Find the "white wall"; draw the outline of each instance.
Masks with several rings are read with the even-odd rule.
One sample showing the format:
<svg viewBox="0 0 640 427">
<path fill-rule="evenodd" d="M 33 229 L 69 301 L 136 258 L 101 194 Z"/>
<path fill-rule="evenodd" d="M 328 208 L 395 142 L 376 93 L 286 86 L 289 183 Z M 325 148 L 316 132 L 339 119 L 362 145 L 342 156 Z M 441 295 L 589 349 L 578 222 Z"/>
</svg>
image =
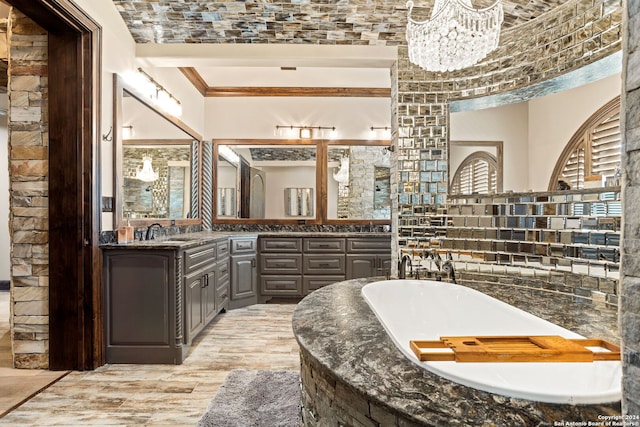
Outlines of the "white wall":
<svg viewBox="0 0 640 427">
<path fill-rule="evenodd" d="M 285 205 L 284 192 L 285 188 L 314 188 L 314 199 L 316 195 L 316 175 L 315 166 L 299 166 L 295 167 L 290 166 L 286 167 L 258 167 L 265 172 L 265 218 L 292 218 L 285 215 Z"/>
<path fill-rule="evenodd" d="M 336 126 L 337 139 L 369 139 L 370 126 L 390 126 L 391 108 L 389 98 L 334 98 L 312 97 L 253 97 L 247 98 L 215 97 L 205 99 L 205 139 L 224 138 L 250 138 L 265 139 L 280 138 L 284 139 L 288 137 L 275 135 L 276 125 L 313 126 Z"/>
<path fill-rule="evenodd" d="M 546 191 L 554 168 L 558 158 L 574 133 L 598 109 L 619 94 L 621 90 L 620 74 L 612 76 L 572 89 L 534 99 L 528 102 L 466 112 L 451 113 L 450 139 L 454 141 L 504 141 L 504 190 L 523 191 Z M 451 178 L 459 161 L 455 156 L 452 159 Z"/>
<path fill-rule="evenodd" d="M 605 104 L 621 93 L 621 74 L 617 74 L 580 87 L 535 99 L 529 102 L 529 152 L 528 156 L 530 161 L 529 177 L 530 187 L 537 191 L 546 191 L 548 187 L 550 178 L 558 158 L 573 135 L 584 122 L 596 111 Z"/>
<path fill-rule="evenodd" d="M 528 138 L 528 103 L 520 103 L 492 108 L 466 112 L 450 113 L 450 141 L 503 141 L 504 145 L 503 174 L 503 190 L 524 191 L 529 189 L 528 178 L 528 150 L 527 146 Z M 452 157 L 449 180 L 451 180 L 459 164 L 470 152 L 460 150 L 460 158 Z M 485 148 L 478 148 L 475 150 L 485 150 Z"/>
<path fill-rule="evenodd" d="M 9 207 L 10 195 L 9 191 L 8 140 L 7 115 L 0 115 L 0 280 L 10 280 L 10 258 L 9 215 Z M 0 109 L 7 109 L 7 94 L 3 92 L 0 96 Z"/>
<path fill-rule="evenodd" d="M 156 69 L 147 66 L 135 58 L 136 48 L 133 39 L 113 2 L 109 0 L 73 0 L 76 4 L 96 21 L 102 28 L 102 76 L 101 135 L 107 134 L 112 127 L 113 121 L 113 74 L 124 74 L 135 70 L 140 66 L 150 74 L 161 84 L 181 101 L 183 108 L 183 115 L 181 119 L 197 132 L 203 134 L 203 111 L 204 105 L 202 97 L 197 91 L 177 69 Z M 113 196 L 113 142 L 101 140 L 102 196 Z M 109 213 L 103 213 L 101 230 L 112 230 L 113 215 Z"/>
</svg>

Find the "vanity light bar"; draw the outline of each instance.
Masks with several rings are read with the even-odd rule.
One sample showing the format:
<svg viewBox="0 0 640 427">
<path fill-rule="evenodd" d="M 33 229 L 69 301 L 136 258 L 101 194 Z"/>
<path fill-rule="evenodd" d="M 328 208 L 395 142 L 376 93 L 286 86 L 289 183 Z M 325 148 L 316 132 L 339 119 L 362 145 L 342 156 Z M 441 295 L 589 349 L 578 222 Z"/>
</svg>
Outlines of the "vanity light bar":
<svg viewBox="0 0 640 427">
<path fill-rule="evenodd" d="M 128 74 L 126 78 L 129 83 L 134 89 L 152 102 L 157 106 L 166 112 L 174 116 L 178 117 L 182 115 L 182 106 L 179 100 L 152 77 L 141 68 L 137 68 L 137 72 Z"/>
<path fill-rule="evenodd" d="M 281 125 L 276 125 L 276 133 L 279 134 L 280 130 L 285 129 L 289 130 L 289 136 L 294 138 L 295 134 L 294 130 L 298 130 L 298 135 L 299 139 L 313 139 L 313 130 L 316 129 L 320 131 L 327 130 L 331 131 L 330 132 L 329 138 L 335 138 L 336 130 L 335 126 L 330 127 L 324 126 L 299 126 L 287 125 L 289 126 Z"/>
<path fill-rule="evenodd" d="M 232 149 L 225 145 L 219 145 L 218 148 L 218 154 L 225 158 L 228 161 L 233 164 L 238 165 L 240 161 L 240 158 Z"/>
</svg>

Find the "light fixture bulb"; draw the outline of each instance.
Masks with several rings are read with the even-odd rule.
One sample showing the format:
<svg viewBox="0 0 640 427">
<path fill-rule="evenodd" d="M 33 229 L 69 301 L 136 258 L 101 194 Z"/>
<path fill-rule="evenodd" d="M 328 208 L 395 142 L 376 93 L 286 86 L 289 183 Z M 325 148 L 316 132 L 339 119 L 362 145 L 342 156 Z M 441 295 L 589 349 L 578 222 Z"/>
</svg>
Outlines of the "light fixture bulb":
<svg viewBox="0 0 640 427">
<path fill-rule="evenodd" d="M 299 132 L 300 139 L 311 139 L 312 137 L 312 129 L 310 128 L 304 128 L 304 127 L 300 129 L 300 134 Z"/>
</svg>

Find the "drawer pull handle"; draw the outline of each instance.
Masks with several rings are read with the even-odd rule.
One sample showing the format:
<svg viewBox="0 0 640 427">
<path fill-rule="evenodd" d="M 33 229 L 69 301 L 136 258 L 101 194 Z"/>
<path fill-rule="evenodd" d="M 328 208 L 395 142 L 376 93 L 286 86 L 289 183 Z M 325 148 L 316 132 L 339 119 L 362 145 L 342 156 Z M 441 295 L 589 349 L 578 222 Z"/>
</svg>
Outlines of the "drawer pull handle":
<svg viewBox="0 0 640 427">
<path fill-rule="evenodd" d="M 329 264 L 323 263 L 325 264 L 320 264 L 319 267 L 324 268 L 328 268 L 332 266 Z"/>
<path fill-rule="evenodd" d="M 278 268 L 286 268 L 289 266 L 286 264 L 276 264 L 275 267 Z"/>
</svg>

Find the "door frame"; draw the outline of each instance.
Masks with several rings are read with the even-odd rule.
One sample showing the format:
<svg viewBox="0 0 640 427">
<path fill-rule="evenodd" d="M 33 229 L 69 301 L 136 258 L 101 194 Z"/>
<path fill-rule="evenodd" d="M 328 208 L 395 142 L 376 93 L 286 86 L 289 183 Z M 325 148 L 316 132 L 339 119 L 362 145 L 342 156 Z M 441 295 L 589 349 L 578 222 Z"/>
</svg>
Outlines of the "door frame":
<svg viewBox="0 0 640 427">
<path fill-rule="evenodd" d="M 101 46 L 102 40 L 102 27 L 70 0 L 4 0 L 48 32 L 49 132 L 49 370 L 84 370 L 93 369 L 104 364 L 103 305 L 101 271 L 101 255 L 99 247 L 101 182 L 100 177 Z"/>
</svg>

